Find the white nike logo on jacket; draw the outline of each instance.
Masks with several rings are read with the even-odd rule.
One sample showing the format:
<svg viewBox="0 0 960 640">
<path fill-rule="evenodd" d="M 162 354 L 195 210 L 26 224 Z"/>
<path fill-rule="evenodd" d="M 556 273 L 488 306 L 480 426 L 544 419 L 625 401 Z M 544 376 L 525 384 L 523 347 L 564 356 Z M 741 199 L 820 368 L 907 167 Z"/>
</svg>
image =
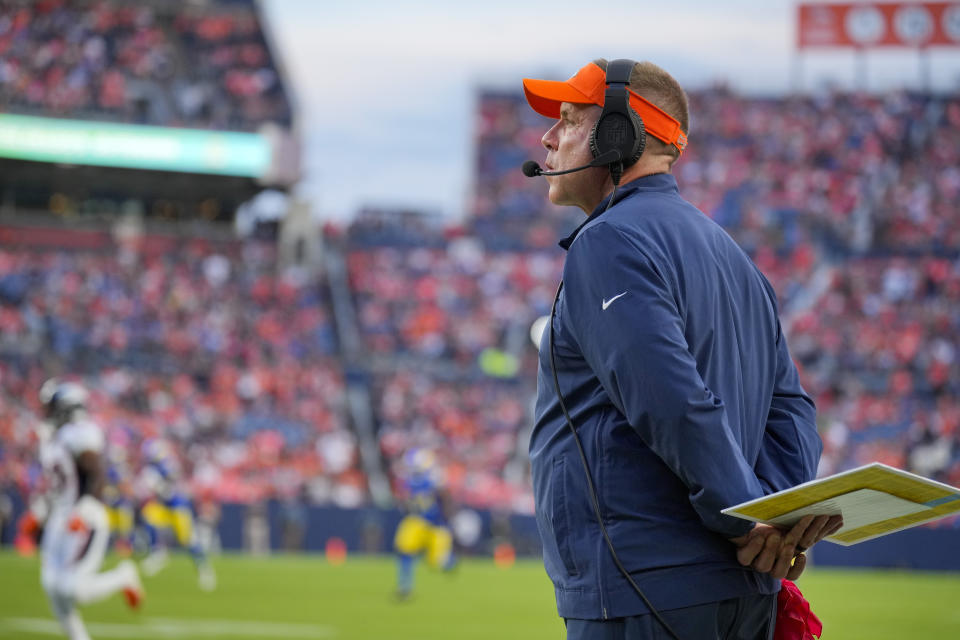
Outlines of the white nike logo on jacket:
<svg viewBox="0 0 960 640">
<path fill-rule="evenodd" d="M 621 293 L 609 299 L 610 300 L 604 299 L 602 302 L 602 309 L 605 310 L 616 300 L 621 297 L 627 294 L 627 290 Z"/>
</svg>

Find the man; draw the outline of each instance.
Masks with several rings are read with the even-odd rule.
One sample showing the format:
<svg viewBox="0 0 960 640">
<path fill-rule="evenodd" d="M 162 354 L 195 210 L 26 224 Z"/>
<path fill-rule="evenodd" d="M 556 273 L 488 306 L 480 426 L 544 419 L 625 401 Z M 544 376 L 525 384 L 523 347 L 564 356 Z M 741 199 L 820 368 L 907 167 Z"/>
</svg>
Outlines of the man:
<svg viewBox="0 0 960 640">
<path fill-rule="evenodd" d="M 44 526 L 41 546 L 42 560 L 41 580 L 52 608 L 67 636 L 72 640 L 89 640 L 89 635 L 74 605 L 99 601 L 119 591 L 123 592 L 130 606 L 135 609 L 143 598 L 143 590 L 135 565 L 127 559 L 110 571 L 99 572 L 110 538 L 108 518 L 100 498 L 104 480 L 102 454 L 104 440 L 102 432 L 85 414 L 87 393 L 83 387 L 73 383 L 51 380 L 42 387 L 40 397 L 52 430 L 49 437 L 41 446 L 40 457 L 44 472 L 49 512 Z"/>
<path fill-rule="evenodd" d="M 180 482 L 179 464 L 173 452 L 164 440 L 152 439 L 143 444 L 144 464 L 138 479 L 138 492 L 142 500 L 140 511 L 142 523 L 148 537 L 149 553 L 143 561 L 143 569 L 148 576 L 155 575 L 167 565 L 168 555 L 163 538 L 170 531 L 177 544 L 189 551 L 197 573 L 198 586 L 206 592 L 216 589 L 216 575 L 197 534 L 193 504 Z"/>
<path fill-rule="evenodd" d="M 566 619 L 568 638 L 772 638 L 779 578 L 798 576 L 804 565 L 803 550 L 842 526 L 839 517 L 806 518 L 788 532 L 722 515 L 723 508 L 813 479 L 822 446 L 816 431 L 814 405 L 802 389 L 778 321 L 775 293 L 757 268 L 721 228 L 681 197 L 670 169 L 686 145 L 688 119 L 686 95 L 673 78 L 654 64 L 617 61 L 619 72 L 629 79 L 629 94 L 619 94 L 646 124 L 646 146 L 637 158 L 617 154 L 615 163 L 548 177 L 550 202 L 579 207 L 590 217 L 560 245 L 568 250 L 554 313 L 541 341 L 536 414 L 530 449 L 537 515 L 547 571 L 554 583 L 559 614 Z M 606 61 L 598 59 L 565 82 L 524 79 L 525 95 L 534 111 L 558 120 L 543 136 L 547 171 L 565 171 L 586 165 L 603 152 L 604 140 L 590 139 L 607 91 Z"/>
<path fill-rule="evenodd" d="M 417 556 L 424 553 L 428 565 L 448 572 L 454 568 L 453 537 L 448 522 L 449 505 L 441 484 L 433 452 L 426 449 L 414 448 L 406 452 L 401 471 L 403 478 L 406 505 L 408 512 L 401 521 L 395 534 L 394 545 L 397 556 L 397 580 L 396 595 L 399 600 L 406 600 L 412 592 L 414 577 L 414 566 Z"/>
</svg>

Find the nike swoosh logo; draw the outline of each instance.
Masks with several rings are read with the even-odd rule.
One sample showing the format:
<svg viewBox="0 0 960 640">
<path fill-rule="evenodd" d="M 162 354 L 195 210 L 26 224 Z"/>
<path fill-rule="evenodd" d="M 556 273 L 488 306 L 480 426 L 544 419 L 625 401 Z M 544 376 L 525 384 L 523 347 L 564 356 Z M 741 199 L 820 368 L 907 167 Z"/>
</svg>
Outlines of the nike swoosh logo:
<svg viewBox="0 0 960 640">
<path fill-rule="evenodd" d="M 602 310 L 606 310 L 614 301 L 627 294 L 627 290 L 607 300 L 605 298 L 602 302 Z"/>
</svg>

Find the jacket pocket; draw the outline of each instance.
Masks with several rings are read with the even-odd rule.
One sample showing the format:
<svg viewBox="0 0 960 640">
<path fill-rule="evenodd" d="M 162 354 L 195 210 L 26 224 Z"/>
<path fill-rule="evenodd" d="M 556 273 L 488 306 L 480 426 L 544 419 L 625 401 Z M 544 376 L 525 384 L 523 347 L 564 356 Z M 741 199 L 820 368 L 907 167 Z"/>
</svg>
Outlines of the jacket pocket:
<svg viewBox="0 0 960 640">
<path fill-rule="evenodd" d="M 568 498 L 569 480 L 566 470 L 565 458 L 561 456 L 556 458 L 553 463 L 552 484 L 552 523 L 559 554 L 567 573 L 572 576 L 580 575 L 574 558 L 572 537 L 574 532 L 569 514 Z"/>
</svg>

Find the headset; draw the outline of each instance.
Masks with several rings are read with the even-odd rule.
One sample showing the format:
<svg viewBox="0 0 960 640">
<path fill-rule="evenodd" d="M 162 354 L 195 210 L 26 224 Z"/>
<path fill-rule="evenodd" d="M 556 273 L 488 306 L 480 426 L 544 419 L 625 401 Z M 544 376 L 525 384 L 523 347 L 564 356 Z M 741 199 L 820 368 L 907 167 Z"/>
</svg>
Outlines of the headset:
<svg viewBox="0 0 960 640">
<path fill-rule="evenodd" d="M 615 151 L 620 158 L 609 165 L 614 188 L 604 212 L 611 206 L 624 168 L 634 164 L 641 156 L 645 147 L 646 133 L 642 118 L 630 107 L 628 86 L 635 62 L 628 59 L 618 59 L 609 63 L 606 72 L 606 88 L 603 110 L 590 135 L 590 148 L 595 158 Z M 589 490 L 592 508 L 601 532 L 615 565 L 657 620 L 674 640 L 681 640 L 648 599 L 621 562 L 605 526 L 591 472 L 576 428 L 565 404 L 559 382 L 555 359 L 553 322 L 563 285 L 561 280 L 551 308 L 548 339 L 549 358 L 554 388 L 562 412 L 576 444 Z"/>
<path fill-rule="evenodd" d="M 629 59 L 617 59 L 608 63 L 605 78 L 606 86 L 603 109 L 590 134 L 589 143 L 594 159 L 615 150 L 620 158 L 609 165 L 614 185 L 618 185 L 624 169 L 636 163 L 645 149 L 646 131 L 642 118 L 629 104 L 629 91 L 630 77 L 636 63 Z"/>
<path fill-rule="evenodd" d="M 536 161 L 528 160 L 522 164 L 522 173 L 528 177 L 564 175 L 594 167 L 608 167 L 615 190 L 607 205 L 608 209 L 613 200 L 624 170 L 638 161 L 644 151 L 646 142 L 646 130 L 642 117 L 629 105 L 630 94 L 628 88 L 633 67 L 637 63 L 627 59 L 617 59 L 608 64 L 605 77 L 606 86 L 603 109 L 589 136 L 589 145 L 593 158 L 591 162 L 571 169 L 544 171 Z"/>
</svg>

